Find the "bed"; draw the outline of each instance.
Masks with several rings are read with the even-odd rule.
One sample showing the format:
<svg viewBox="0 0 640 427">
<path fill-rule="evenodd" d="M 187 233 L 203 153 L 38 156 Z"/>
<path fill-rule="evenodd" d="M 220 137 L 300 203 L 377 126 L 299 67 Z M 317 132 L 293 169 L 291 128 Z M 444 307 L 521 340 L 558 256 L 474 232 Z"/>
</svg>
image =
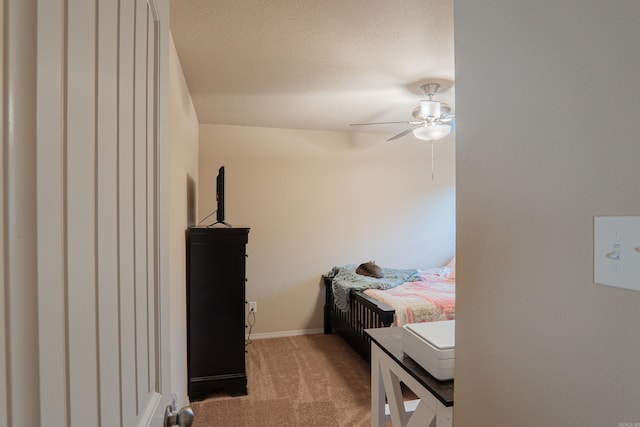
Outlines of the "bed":
<svg viewBox="0 0 640 427">
<path fill-rule="evenodd" d="M 419 270 L 382 269 L 385 278 L 379 279 L 361 276 L 355 273 L 356 265 L 347 265 L 333 268 L 329 273 L 322 277 L 325 285 L 324 334 L 336 332 L 340 335 L 366 360 L 370 360 L 370 338 L 364 333 L 365 329 L 395 326 L 400 326 L 404 324 L 443 320 L 451 320 L 455 318 L 455 265 L 453 261 L 446 266 Z"/>
</svg>

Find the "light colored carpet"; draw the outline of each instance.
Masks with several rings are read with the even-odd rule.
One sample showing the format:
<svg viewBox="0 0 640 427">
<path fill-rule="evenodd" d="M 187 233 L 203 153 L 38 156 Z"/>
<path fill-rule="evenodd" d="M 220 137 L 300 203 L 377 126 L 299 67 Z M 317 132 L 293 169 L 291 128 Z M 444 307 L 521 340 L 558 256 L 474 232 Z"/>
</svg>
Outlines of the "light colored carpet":
<svg viewBox="0 0 640 427">
<path fill-rule="evenodd" d="M 337 335 L 313 335 L 254 340 L 248 347 L 247 359 L 248 395 L 240 397 L 222 395 L 211 397 L 203 401 L 191 403 L 196 417 L 192 427 L 233 427 L 256 426 L 264 427 L 277 426 L 309 427 L 370 426 L 370 366 Z"/>
</svg>

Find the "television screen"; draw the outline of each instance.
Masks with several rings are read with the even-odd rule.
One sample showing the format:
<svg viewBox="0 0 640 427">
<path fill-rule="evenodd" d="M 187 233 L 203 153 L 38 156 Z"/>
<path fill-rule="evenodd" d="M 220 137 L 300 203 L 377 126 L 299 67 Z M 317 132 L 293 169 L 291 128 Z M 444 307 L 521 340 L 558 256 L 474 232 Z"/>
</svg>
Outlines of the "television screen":
<svg viewBox="0 0 640 427">
<path fill-rule="evenodd" d="M 225 217 L 225 170 L 223 165 L 219 170 L 216 180 L 216 193 L 217 209 L 216 218 L 218 222 L 224 223 Z"/>
</svg>

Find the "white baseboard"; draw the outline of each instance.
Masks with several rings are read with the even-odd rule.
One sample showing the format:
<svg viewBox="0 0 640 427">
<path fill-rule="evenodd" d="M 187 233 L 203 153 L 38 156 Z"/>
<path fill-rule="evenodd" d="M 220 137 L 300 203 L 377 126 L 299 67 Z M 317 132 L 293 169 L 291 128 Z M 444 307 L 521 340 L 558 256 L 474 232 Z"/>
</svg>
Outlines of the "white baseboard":
<svg viewBox="0 0 640 427">
<path fill-rule="evenodd" d="M 296 330 L 290 331 L 273 332 L 259 333 L 252 333 L 250 339 L 257 339 L 276 338 L 294 336 L 308 335 L 315 334 L 319 334 L 324 332 L 324 328 L 319 328 L 315 329 Z M 247 337 L 245 335 L 245 340 Z"/>
</svg>

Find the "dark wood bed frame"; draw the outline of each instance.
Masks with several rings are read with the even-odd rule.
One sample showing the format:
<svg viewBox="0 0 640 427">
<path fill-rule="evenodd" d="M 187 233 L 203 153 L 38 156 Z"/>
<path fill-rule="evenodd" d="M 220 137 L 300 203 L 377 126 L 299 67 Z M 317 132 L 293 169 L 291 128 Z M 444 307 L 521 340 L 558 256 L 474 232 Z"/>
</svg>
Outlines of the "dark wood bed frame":
<svg viewBox="0 0 640 427">
<path fill-rule="evenodd" d="M 370 337 L 364 333 L 364 329 L 388 327 L 393 323 L 395 312 L 393 308 L 370 297 L 361 291 L 352 290 L 350 294 L 349 311 L 345 312 L 336 307 L 333 299 L 332 282 L 331 278 L 323 276 L 326 294 L 324 310 L 324 333 L 329 334 L 335 331 L 351 345 L 365 360 L 370 361 Z"/>
</svg>

